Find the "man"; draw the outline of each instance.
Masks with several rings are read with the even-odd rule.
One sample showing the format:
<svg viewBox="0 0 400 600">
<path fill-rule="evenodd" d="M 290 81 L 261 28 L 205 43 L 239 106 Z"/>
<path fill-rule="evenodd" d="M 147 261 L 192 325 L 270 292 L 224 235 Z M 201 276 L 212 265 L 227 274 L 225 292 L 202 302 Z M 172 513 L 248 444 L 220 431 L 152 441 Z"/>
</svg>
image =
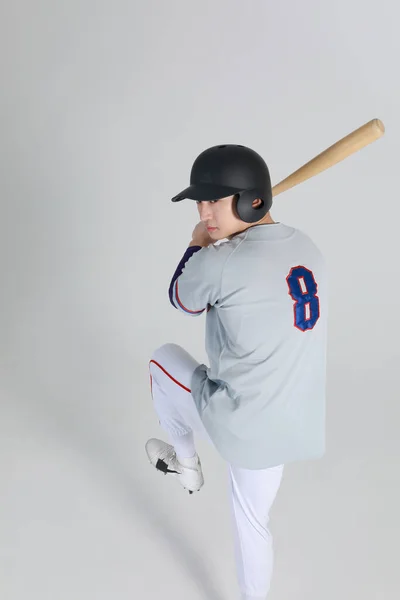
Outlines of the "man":
<svg viewBox="0 0 400 600">
<path fill-rule="evenodd" d="M 210 366 L 200 364 L 180 346 L 168 343 L 155 351 L 150 362 L 152 396 L 160 424 L 168 434 L 171 444 L 152 438 L 145 445 L 149 461 L 161 472 L 173 474 L 190 493 L 200 490 L 204 482 L 201 464 L 194 445 L 194 432 L 209 440 L 228 464 L 230 479 L 230 504 L 233 523 L 238 580 L 243 600 L 264 600 L 269 590 L 273 564 L 272 539 L 267 527 L 270 509 L 280 486 L 284 463 L 320 458 L 325 452 L 325 398 L 327 311 L 327 279 L 325 262 L 318 248 L 306 234 L 295 228 L 273 220 L 271 216 L 272 192 L 268 167 L 260 155 L 250 149 L 236 144 L 208 148 L 197 157 L 191 171 L 190 186 L 171 200 L 175 202 L 188 198 L 196 201 L 200 219 L 192 234 L 192 239 L 172 279 L 169 290 L 170 301 L 176 309 L 189 316 L 206 315 L 206 350 Z"/>
</svg>

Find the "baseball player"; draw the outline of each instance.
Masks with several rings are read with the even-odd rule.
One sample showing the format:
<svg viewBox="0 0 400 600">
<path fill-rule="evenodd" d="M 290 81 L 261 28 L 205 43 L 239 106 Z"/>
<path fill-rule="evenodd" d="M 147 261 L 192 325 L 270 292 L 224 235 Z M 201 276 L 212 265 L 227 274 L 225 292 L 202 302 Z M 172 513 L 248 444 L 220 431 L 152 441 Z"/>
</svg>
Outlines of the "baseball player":
<svg viewBox="0 0 400 600">
<path fill-rule="evenodd" d="M 200 364 L 183 348 L 175 344 L 166 344 L 156 350 L 150 360 L 150 379 L 153 402 L 161 425 L 168 435 L 169 443 L 156 439 L 147 440 L 146 450 L 149 461 L 160 471 L 176 478 L 189 493 L 200 490 L 204 483 L 201 462 L 195 448 L 194 433 L 213 444 L 228 465 L 230 506 L 234 531 L 237 578 L 243 600 L 265 600 L 270 587 L 273 565 L 272 537 L 268 527 L 269 513 L 281 483 L 284 465 L 290 462 L 321 458 L 325 451 L 325 402 L 327 311 L 327 277 L 325 260 L 315 243 L 302 231 L 272 219 L 272 191 L 269 170 L 263 158 L 250 148 L 237 145 L 222 145 L 207 149 L 196 158 L 191 171 L 190 186 L 171 200 L 177 202 L 186 198 L 196 201 L 200 221 L 194 228 L 191 241 L 172 278 L 168 296 L 173 307 L 187 317 L 206 316 L 205 344 L 209 365 Z"/>
</svg>

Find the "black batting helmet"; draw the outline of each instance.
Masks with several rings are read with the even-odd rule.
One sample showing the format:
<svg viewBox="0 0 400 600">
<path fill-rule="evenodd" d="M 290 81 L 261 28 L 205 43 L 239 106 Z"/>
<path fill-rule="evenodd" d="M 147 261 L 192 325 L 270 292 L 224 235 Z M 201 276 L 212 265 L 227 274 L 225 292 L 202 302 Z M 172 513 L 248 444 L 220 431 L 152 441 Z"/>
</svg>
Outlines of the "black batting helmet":
<svg viewBox="0 0 400 600">
<path fill-rule="evenodd" d="M 186 198 L 201 201 L 216 200 L 233 195 L 237 196 L 235 207 L 238 217 L 243 221 L 249 223 L 259 222 L 272 207 L 272 190 L 269 170 L 263 158 L 256 151 L 241 145 L 228 144 L 211 147 L 202 152 L 196 159 L 192 166 L 190 178 L 190 186 L 174 197 L 171 202 L 177 202 Z M 252 207 L 253 201 L 258 198 L 263 201 L 257 209 Z"/>
</svg>

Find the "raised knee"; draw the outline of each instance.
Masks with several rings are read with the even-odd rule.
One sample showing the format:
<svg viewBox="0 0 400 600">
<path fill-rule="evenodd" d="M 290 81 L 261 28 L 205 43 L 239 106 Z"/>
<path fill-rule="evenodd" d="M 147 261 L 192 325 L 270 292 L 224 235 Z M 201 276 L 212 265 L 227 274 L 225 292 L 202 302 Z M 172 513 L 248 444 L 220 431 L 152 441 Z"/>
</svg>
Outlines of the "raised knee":
<svg viewBox="0 0 400 600">
<path fill-rule="evenodd" d="M 174 343 L 165 343 L 154 351 L 151 357 L 149 362 L 151 363 L 152 361 L 159 362 L 166 356 L 180 351 L 181 347 Z"/>
</svg>

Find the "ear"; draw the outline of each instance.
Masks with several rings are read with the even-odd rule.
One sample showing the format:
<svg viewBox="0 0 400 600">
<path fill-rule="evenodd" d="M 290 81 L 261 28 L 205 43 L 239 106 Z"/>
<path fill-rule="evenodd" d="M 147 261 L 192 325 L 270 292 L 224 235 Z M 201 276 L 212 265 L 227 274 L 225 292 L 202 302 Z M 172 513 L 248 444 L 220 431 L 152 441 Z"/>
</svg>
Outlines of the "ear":
<svg viewBox="0 0 400 600">
<path fill-rule="evenodd" d="M 253 199 L 252 206 L 254 209 L 259 208 L 263 205 L 263 201 L 259 198 L 258 198 L 254 200 Z"/>
</svg>

